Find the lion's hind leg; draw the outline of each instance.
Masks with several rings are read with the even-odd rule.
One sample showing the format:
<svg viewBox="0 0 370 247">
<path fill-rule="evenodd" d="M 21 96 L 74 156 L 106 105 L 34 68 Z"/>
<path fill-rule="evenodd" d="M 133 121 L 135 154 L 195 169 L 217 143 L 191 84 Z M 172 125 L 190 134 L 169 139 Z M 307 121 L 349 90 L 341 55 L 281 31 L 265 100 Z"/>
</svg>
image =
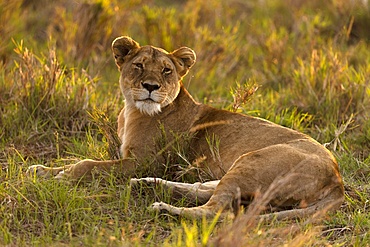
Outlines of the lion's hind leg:
<svg viewBox="0 0 370 247">
<path fill-rule="evenodd" d="M 204 217 L 212 219 L 219 213 L 221 218 L 225 218 L 229 216 L 234 217 L 235 213 L 229 209 L 233 209 L 233 202 L 235 201 L 237 193 L 234 195 L 230 194 L 226 194 L 222 196 L 216 196 L 212 195 L 211 199 L 205 204 L 200 206 L 194 207 L 176 207 L 163 202 L 156 202 L 152 204 L 152 209 L 158 212 L 166 212 L 172 215 L 179 215 L 188 218 L 200 218 Z"/>
<path fill-rule="evenodd" d="M 192 184 L 188 183 L 174 182 L 165 180 L 158 178 L 153 178 L 150 177 L 137 179 L 134 178 L 130 180 L 130 185 L 135 185 L 140 183 L 144 183 L 150 185 L 158 185 L 162 186 L 166 190 L 171 191 L 175 197 L 181 197 L 186 198 L 187 201 L 193 204 L 203 204 L 207 202 L 213 194 L 216 187 L 221 180 L 216 180 L 203 183 L 197 182 Z"/>
<path fill-rule="evenodd" d="M 256 212 L 255 216 L 266 211 L 273 210 L 285 210 L 282 208 L 292 208 L 292 210 L 287 210 L 271 214 L 265 218 L 275 217 L 280 218 L 287 218 L 309 216 L 321 209 L 328 207 L 334 209 L 338 208 L 343 200 L 343 188 L 340 177 L 338 175 L 335 161 L 328 155 L 312 155 L 303 149 L 296 148 L 294 144 L 281 144 L 264 148 L 253 152 L 247 153 L 238 158 L 230 169 L 221 179 L 208 202 L 201 206 L 189 208 L 178 208 L 162 203 L 154 203 L 153 208 L 158 211 L 167 211 L 171 214 L 176 214 L 191 218 L 198 218 L 203 216 L 212 217 L 222 210 L 226 213 L 237 208 L 234 204 L 236 199 L 249 201 L 249 199 L 255 198 L 261 193 L 265 198 Z M 289 156 L 289 160 L 285 159 Z"/>
<path fill-rule="evenodd" d="M 196 207 L 186 208 L 188 207 L 176 207 L 163 202 L 156 202 L 152 204 L 152 209 L 158 212 L 166 212 L 171 215 L 179 215 L 188 218 L 200 218 L 204 217 L 209 218 L 214 218 L 218 212 L 224 214 L 222 207 L 221 209 L 220 207 L 218 211 L 215 211 L 215 208 L 204 205 Z"/>
<path fill-rule="evenodd" d="M 328 187 L 323 190 L 326 192 L 324 197 L 306 207 L 302 208 L 298 208 L 270 213 L 259 215 L 259 218 L 268 220 L 275 219 L 279 220 L 286 219 L 303 218 L 311 216 L 313 220 L 314 219 L 321 219 L 328 212 L 334 211 L 340 207 L 343 202 L 343 193 L 341 187 Z"/>
<path fill-rule="evenodd" d="M 233 193 L 225 189 L 223 185 L 220 186 L 220 181 L 222 184 L 222 180 L 212 181 L 211 185 L 213 189 L 208 191 L 207 194 L 208 201 L 204 205 L 193 207 L 176 207 L 163 202 L 156 202 L 152 204 L 152 209 L 158 212 L 167 212 L 172 215 L 180 215 L 187 218 L 200 218 L 202 217 L 211 218 L 215 217 L 218 213 L 221 213 L 221 218 L 224 218 L 230 215 L 233 215 L 230 210 L 234 208 L 233 205 L 236 199 L 239 201 L 240 197 L 240 192 L 238 186 L 234 187 Z"/>
</svg>

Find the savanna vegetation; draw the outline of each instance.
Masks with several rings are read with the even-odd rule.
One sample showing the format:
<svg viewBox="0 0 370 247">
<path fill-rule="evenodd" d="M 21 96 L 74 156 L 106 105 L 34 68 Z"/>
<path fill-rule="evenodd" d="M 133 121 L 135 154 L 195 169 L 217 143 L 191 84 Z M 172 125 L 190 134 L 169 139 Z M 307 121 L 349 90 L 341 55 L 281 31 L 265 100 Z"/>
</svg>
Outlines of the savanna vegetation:
<svg viewBox="0 0 370 247">
<path fill-rule="evenodd" d="M 223 1 L 219 0 L 157 0 L 85 0 L 74 1 L 62 0 L 0 0 L 0 246 L 7 246 L 229 246 L 368 246 L 370 242 L 370 157 L 370 5 L 368 1 L 352 0 L 323 1 L 319 0 L 270 0 L 266 1 L 240 0 Z M 131 188 L 125 179 L 111 175 L 98 176 L 91 182 L 70 183 L 24 176 L 28 166 L 38 164 L 61 166 L 85 158 L 102 160 L 119 157 L 118 151 L 119 142 L 115 133 L 117 115 L 124 104 L 118 85 L 119 74 L 112 58 L 110 47 L 112 40 L 119 35 L 129 35 L 142 44 L 150 44 L 172 50 L 181 46 L 191 47 L 197 54 L 197 62 L 184 80 L 184 84 L 198 101 L 221 108 L 261 117 L 309 134 L 330 149 L 338 160 L 345 184 L 346 200 L 339 211 L 331 214 L 319 223 L 312 218 L 292 221 L 255 222 L 250 216 L 255 212 L 253 206 L 233 222 L 195 221 L 153 213 L 148 207 L 156 200 L 169 201 L 170 195 L 159 188 Z M 186 152 L 174 147 L 175 157 L 169 157 L 181 170 L 180 180 L 184 178 L 202 179 L 202 173 L 186 162 Z M 180 200 L 177 205 L 187 203 Z"/>
</svg>

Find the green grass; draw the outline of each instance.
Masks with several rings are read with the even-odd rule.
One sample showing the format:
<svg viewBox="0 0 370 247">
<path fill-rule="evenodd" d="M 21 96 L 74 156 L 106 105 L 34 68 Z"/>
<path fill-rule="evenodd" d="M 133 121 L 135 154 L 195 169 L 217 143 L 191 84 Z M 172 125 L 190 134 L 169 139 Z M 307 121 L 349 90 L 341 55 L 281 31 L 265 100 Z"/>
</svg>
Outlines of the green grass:
<svg viewBox="0 0 370 247">
<path fill-rule="evenodd" d="M 328 246 L 367 246 L 370 241 L 370 187 L 370 36 L 368 30 L 370 23 L 370 5 L 364 1 L 275 0 L 267 1 L 176 1 L 116 1 L 94 0 L 90 1 L 4 0 L 0 5 L 0 245 L 13 246 L 203 246 L 207 244 L 219 246 L 241 246 L 246 243 L 250 246 Z M 70 183 L 26 177 L 24 173 L 29 165 L 40 164 L 62 166 L 84 158 L 103 159 L 117 158 L 116 118 L 123 104 L 118 84 L 118 74 L 110 49 L 110 42 L 119 35 L 129 35 L 142 44 L 151 44 L 170 50 L 183 46 L 191 47 L 197 52 L 197 62 L 184 80 L 185 85 L 197 100 L 217 107 L 261 117 L 309 134 L 329 148 L 338 159 L 346 190 L 346 200 L 341 209 L 319 224 L 309 221 L 260 223 L 241 216 L 236 223 L 200 220 L 192 221 L 166 215 L 156 215 L 147 208 L 155 201 L 161 200 L 169 202 L 171 196 L 165 191 L 146 187 L 130 188 L 126 180 L 112 175 L 98 176 L 91 182 Z M 185 164 L 181 176 L 191 180 L 196 178 L 202 171 L 186 170 L 186 137 L 184 142 L 173 143 L 173 149 L 180 155 L 170 158 L 169 163 Z M 209 140 L 210 144 L 217 150 L 217 140 Z M 187 203 L 179 199 L 177 206 Z M 175 171 L 168 169 L 169 177 Z"/>
</svg>

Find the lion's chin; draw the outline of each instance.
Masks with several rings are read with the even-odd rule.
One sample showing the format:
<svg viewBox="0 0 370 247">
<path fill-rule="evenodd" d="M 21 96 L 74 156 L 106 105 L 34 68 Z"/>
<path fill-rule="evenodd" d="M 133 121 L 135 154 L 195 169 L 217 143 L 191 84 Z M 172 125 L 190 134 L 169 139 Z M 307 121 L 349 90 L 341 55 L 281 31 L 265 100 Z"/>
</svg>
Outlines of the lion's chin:
<svg viewBox="0 0 370 247">
<path fill-rule="evenodd" d="M 140 112 L 147 115 L 152 116 L 161 112 L 161 106 L 159 103 L 152 101 L 144 100 L 146 101 L 137 101 L 135 102 L 136 108 L 140 110 Z"/>
</svg>

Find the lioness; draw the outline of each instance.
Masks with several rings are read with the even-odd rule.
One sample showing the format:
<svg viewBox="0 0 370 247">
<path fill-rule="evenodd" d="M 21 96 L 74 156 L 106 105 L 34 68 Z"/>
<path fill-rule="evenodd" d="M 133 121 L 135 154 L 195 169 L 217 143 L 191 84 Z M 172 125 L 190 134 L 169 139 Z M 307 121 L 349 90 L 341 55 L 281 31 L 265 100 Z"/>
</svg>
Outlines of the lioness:
<svg viewBox="0 0 370 247">
<path fill-rule="evenodd" d="M 285 179 L 283 184 L 279 186 L 268 204 L 277 211 L 269 214 L 277 218 L 306 216 L 314 213 L 318 210 L 330 208 L 334 210 L 340 206 L 344 198 L 344 192 L 342 180 L 338 170 L 337 162 L 330 152 L 317 142 L 306 135 L 259 118 L 244 115 L 216 109 L 206 105 L 195 102 L 182 84 L 182 79 L 197 60 L 193 49 L 182 47 L 170 53 L 162 49 L 151 46 L 141 46 L 128 36 L 115 38 L 112 44 L 114 58 L 120 72 L 120 87 L 125 99 L 125 106 L 118 116 L 118 134 L 122 141 L 121 152 L 123 160 L 96 161 L 87 159 L 65 167 L 53 168 L 38 165 L 29 167 L 29 172 L 44 176 L 53 176 L 77 179 L 90 174 L 93 169 L 109 171 L 113 168 L 128 177 L 134 176 L 139 164 L 147 162 L 148 157 L 155 161 L 152 165 L 153 176 L 158 177 L 163 175 L 159 158 L 155 155 L 157 151 L 155 142 L 164 132 L 169 139 L 174 138 L 173 133 L 192 133 L 190 144 L 191 149 L 187 155 L 191 162 L 202 156 L 206 161 L 201 164 L 210 171 L 214 180 L 204 183 L 187 184 L 167 181 L 157 178 L 131 179 L 132 182 L 160 183 L 175 192 L 181 193 L 190 199 L 197 200 L 206 204 L 200 206 L 187 208 L 178 208 L 162 202 L 153 204 L 154 209 L 167 211 L 171 214 L 181 215 L 189 217 L 212 216 L 221 210 L 226 211 L 232 209 L 232 201 L 239 196 L 246 203 L 250 202 L 256 194 L 266 192 L 272 183 Z M 210 146 L 208 139 L 213 136 L 219 140 L 217 156 Z"/>
</svg>

